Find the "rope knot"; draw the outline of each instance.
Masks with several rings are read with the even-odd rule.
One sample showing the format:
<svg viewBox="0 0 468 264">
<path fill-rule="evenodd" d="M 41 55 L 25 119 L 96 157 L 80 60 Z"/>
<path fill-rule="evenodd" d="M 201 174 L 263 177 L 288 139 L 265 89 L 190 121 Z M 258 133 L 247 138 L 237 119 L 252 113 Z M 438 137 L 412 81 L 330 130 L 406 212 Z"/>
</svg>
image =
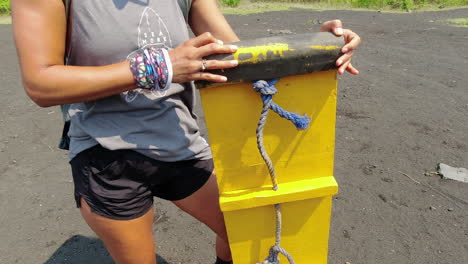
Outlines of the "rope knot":
<svg viewBox="0 0 468 264">
<path fill-rule="evenodd" d="M 272 110 L 282 117 L 290 121 L 295 125 L 298 130 L 303 130 L 308 128 L 311 120 L 308 116 L 304 115 L 305 116 L 300 116 L 294 113 L 289 112 L 283 109 L 278 105 L 272 101 L 272 96 L 278 92 L 274 85 L 280 80 L 278 79 L 273 79 L 268 81 L 261 80 L 254 82 L 253 87 L 255 91 L 260 93 L 266 111 L 270 109 Z M 265 110 L 262 115 L 266 114 Z"/>
<path fill-rule="evenodd" d="M 275 245 L 270 248 L 269 256 L 262 262 L 256 264 L 280 264 L 279 255 L 280 254 L 284 255 L 286 257 L 290 264 L 294 264 L 295 263 L 291 256 L 286 250 L 282 248 L 278 245 Z"/>
<path fill-rule="evenodd" d="M 275 245 L 270 248 L 269 257 L 268 255 L 267 260 L 271 263 L 279 264 L 279 260 L 278 256 L 281 252 L 282 249 L 277 245 Z"/>
<path fill-rule="evenodd" d="M 277 89 L 274 87 L 274 83 L 275 85 L 277 81 L 273 83 L 273 82 L 270 83 L 264 80 L 261 80 L 254 82 L 253 86 L 254 86 L 255 91 L 260 93 L 263 95 L 274 95 L 277 93 Z"/>
</svg>

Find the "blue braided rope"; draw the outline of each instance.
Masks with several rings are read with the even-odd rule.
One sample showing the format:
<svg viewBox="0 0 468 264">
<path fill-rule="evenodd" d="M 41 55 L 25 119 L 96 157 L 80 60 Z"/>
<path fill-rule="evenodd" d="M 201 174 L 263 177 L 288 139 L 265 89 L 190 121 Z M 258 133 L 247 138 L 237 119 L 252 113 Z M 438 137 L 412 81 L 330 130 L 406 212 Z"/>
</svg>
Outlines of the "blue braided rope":
<svg viewBox="0 0 468 264">
<path fill-rule="evenodd" d="M 274 79 L 267 82 L 263 80 L 257 81 L 253 84 L 255 91 L 260 92 L 263 103 L 263 108 L 260 117 L 256 132 L 258 149 L 268 168 L 273 185 L 273 190 L 278 191 L 278 184 L 274 167 L 272 162 L 265 148 L 263 141 L 263 132 L 269 110 L 272 110 L 282 117 L 292 122 L 300 130 L 308 128 L 310 123 L 310 118 L 306 116 L 301 116 L 287 111 L 283 109 L 275 103 L 272 100 L 273 95 L 277 93 L 277 89 L 274 86 L 280 79 Z M 262 264 L 279 264 L 279 254 L 284 255 L 288 260 L 290 264 L 295 264 L 295 263 L 291 255 L 284 249 L 280 245 L 281 240 L 282 222 L 281 208 L 280 204 L 275 204 L 276 220 L 275 245 L 270 248 L 269 255 Z"/>
<path fill-rule="evenodd" d="M 265 106 L 266 103 L 268 103 L 268 109 L 270 109 L 277 113 L 280 116 L 291 121 L 295 125 L 297 129 L 302 130 L 306 129 L 309 127 L 311 119 L 307 115 L 301 116 L 294 113 L 287 111 L 283 109 L 278 105 L 272 101 L 272 97 L 278 92 L 274 86 L 280 79 L 274 79 L 267 82 L 268 81 L 261 80 L 257 81 L 253 84 L 255 91 L 261 93 L 261 97 Z"/>
</svg>

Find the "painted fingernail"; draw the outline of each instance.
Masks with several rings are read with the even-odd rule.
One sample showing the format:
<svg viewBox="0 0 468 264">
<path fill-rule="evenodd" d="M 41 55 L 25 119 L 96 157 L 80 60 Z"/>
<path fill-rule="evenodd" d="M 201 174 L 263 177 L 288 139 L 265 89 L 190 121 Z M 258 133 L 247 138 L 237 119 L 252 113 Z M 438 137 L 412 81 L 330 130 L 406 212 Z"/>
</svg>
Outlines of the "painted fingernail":
<svg viewBox="0 0 468 264">
<path fill-rule="evenodd" d="M 230 61 L 231 65 L 235 65 L 234 66 L 238 65 L 238 60 L 232 60 Z"/>
<path fill-rule="evenodd" d="M 227 81 L 227 77 L 223 76 L 222 77 L 221 75 L 220 80 L 224 82 Z"/>
<path fill-rule="evenodd" d="M 231 50 L 235 51 L 239 48 L 238 47 L 237 45 L 231 45 Z"/>
<path fill-rule="evenodd" d="M 221 40 L 217 40 L 217 43 L 220 45 L 224 45 L 224 42 Z"/>
<path fill-rule="evenodd" d="M 337 59 L 337 65 L 341 65 L 343 61 L 339 59 L 338 61 Z"/>
<path fill-rule="evenodd" d="M 336 34 L 342 35 L 343 33 L 343 29 L 342 28 L 338 28 L 335 30 Z"/>
<path fill-rule="evenodd" d="M 344 53 L 348 52 L 348 47 L 347 49 L 346 47 L 342 49 L 342 53 Z"/>
</svg>

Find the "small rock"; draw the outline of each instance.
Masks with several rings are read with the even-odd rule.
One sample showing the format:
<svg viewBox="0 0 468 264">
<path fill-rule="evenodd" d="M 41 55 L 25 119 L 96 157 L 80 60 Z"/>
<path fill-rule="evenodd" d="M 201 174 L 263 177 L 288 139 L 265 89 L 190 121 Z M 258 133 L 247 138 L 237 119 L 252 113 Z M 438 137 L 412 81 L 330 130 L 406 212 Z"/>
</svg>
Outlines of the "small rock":
<svg viewBox="0 0 468 264">
<path fill-rule="evenodd" d="M 272 30 L 271 33 L 274 34 L 292 34 L 294 33 L 290 30 Z"/>
<path fill-rule="evenodd" d="M 429 209 L 432 210 L 436 210 L 436 207 L 430 206 Z"/>
<path fill-rule="evenodd" d="M 451 212 L 455 209 L 451 208 L 446 209 L 450 212 Z"/>
<path fill-rule="evenodd" d="M 383 202 L 387 202 L 387 198 L 382 194 L 379 194 L 378 196 Z"/>
<path fill-rule="evenodd" d="M 425 171 L 424 176 L 429 177 L 433 176 L 432 175 L 432 173 L 430 172 L 426 172 Z"/>
<path fill-rule="evenodd" d="M 46 242 L 46 247 L 50 247 L 55 245 L 58 243 L 54 241 L 49 241 L 51 242 Z"/>
<path fill-rule="evenodd" d="M 390 178 L 384 177 L 383 179 L 382 177 L 382 181 L 389 183 L 392 183 L 394 181 Z"/>
</svg>

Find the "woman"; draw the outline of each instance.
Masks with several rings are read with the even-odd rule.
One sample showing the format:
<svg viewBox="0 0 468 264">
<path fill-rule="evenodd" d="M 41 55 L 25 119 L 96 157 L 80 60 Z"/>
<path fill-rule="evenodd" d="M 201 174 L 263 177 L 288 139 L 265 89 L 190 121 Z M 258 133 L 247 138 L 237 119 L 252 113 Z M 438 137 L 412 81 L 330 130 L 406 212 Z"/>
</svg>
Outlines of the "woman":
<svg viewBox="0 0 468 264">
<path fill-rule="evenodd" d="M 152 204 L 154 196 L 169 200 L 186 212 L 207 225 L 217 234 L 216 244 L 217 264 L 232 263 L 223 217 L 218 202 L 218 190 L 209 147 L 200 135 L 193 112 L 194 92 L 189 82 L 195 80 L 226 82 L 225 77 L 205 72 L 206 69 L 223 69 L 237 66 L 237 61 L 202 60 L 205 56 L 216 53 L 234 53 L 238 47 L 222 43 L 234 42 L 239 40 L 219 10 L 215 0 L 109 0 L 95 1 L 87 0 L 73 1 L 68 21 L 62 0 L 12 0 L 14 33 L 26 92 L 40 107 L 70 104 L 70 159 L 75 187 L 75 199 L 85 221 L 102 240 L 116 263 L 156 263 L 152 227 L 153 215 Z M 345 36 L 346 44 L 343 48 L 344 55 L 337 60 L 340 75 L 347 71 L 354 75 L 359 73 L 351 64 L 351 58 L 361 39 L 350 30 L 343 30 L 339 20 L 325 22 L 320 30 Z M 189 40 L 186 23 L 190 25 L 196 37 Z M 64 66 L 64 57 L 68 65 Z"/>
</svg>

